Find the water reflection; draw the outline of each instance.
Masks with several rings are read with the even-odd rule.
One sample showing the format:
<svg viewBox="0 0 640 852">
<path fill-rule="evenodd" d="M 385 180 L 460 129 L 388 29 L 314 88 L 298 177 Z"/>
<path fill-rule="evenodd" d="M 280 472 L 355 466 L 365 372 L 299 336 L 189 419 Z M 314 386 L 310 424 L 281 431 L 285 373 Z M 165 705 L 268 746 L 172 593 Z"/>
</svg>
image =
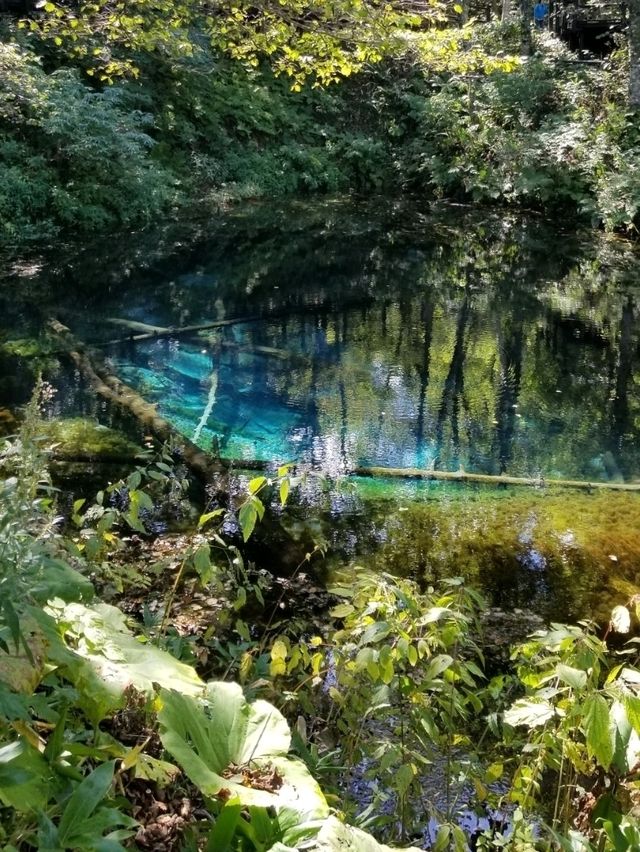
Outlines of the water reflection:
<svg viewBox="0 0 640 852">
<path fill-rule="evenodd" d="M 55 314 L 83 339 L 102 345 L 117 372 L 151 399 L 186 434 L 230 457 L 306 461 L 333 475 L 362 464 L 607 480 L 640 479 L 639 258 L 632 248 L 589 233 L 585 238 L 539 220 L 505 214 L 444 209 L 426 214 L 407 204 L 323 204 L 239 208 L 215 222 L 190 223 L 80 251 L 56 252 L 36 264 L 21 264 L 0 290 L 0 405 L 27 398 L 29 358 L 10 354 L 35 347 L 2 343 L 16 337 L 41 339 L 48 318 Z M 481 585 L 497 607 L 529 606 L 551 618 L 602 616 L 637 590 L 640 553 L 640 500 L 637 495 L 513 493 L 468 488 L 451 490 L 440 483 L 387 483 L 378 479 L 359 482 L 357 494 L 345 490 L 307 497 L 300 488 L 281 522 L 304 556 L 320 533 L 340 561 L 365 561 L 372 568 L 433 581 L 459 573 Z M 47 361 L 44 366 L 61 391 L 54 401 L 56 416 L 84 413 L 103 421 L 111 415 L 95 397 L 83 393 L 81 377 Z M 132 344 L 127 321 L 173 328 L 239 318 L 246 320 L 186 335 L 170 334 Z M 259 548 L 283 568 L 282 538 L 266 552 L 263 537 Z"/>
<path fill-rule="evenodd" d="M 234 225 L 230 233 L 196 245 L 170 273 L 148 272 L 100 307 L 116 317 L 168 327 L 250 316 L 258 319 L 191 334 L 116 346 L 109 350 L 116 370 L 158 404 L 161 412 L 190 436 L 232 458 L 299 459 L 336 474 L 362 464 L 409 467 L 609 480 L 631 480 L 640 475 L 638 382 L 637 257 L 609 243 L 588 247 L 537 222 L 495 216 L 483 222 L 471 215 L 454 227 L 450 213 L 424 218 L 408 210 L 381 212 L 361 231 L 362 213 L 330 207 L 290 231 L 277 227 L 262 231 L 264 211 Z M 89 325 L 83 319 L 84 333 L 94 337 L 116 332 L 115 324 Z"/>
</svg>

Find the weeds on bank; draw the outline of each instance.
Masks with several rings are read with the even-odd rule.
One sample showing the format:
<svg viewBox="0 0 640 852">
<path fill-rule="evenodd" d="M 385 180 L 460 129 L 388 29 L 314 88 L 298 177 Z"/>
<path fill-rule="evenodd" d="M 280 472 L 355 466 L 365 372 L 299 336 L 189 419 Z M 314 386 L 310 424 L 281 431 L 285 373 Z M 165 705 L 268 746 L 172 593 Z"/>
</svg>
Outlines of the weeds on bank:
<svg viewBox="0 0 640 852">
<path fill-rule="evenodd" d="M 57 517 L 55 499 L 38 442 L 31 439 L 44 388 L 40 388 L 27 413 L 22 434 L 2 450 L 3 498 L 0 508 L 0 579 L 3 596 L 0 644 L 0 837 L 6 850 L 145 848 L 159 830 L 171 848 L 224 850 L 359 849 L 378 849 L 370 835 L 341 821 L 346 818 L 386 840 L 445 849 L 629 849 L 639 845 L 640 681 L 637 646 L 638 601 L 614 609 L 608 634 L 600 639 L 593 624 L 552 625 L 512 650 L 512 669 L 488 680 L 481 643 L 483 599 L 457 579 L 446 581 L 440 589 L 421 589 L 411 581 L 360 572 L 352 586 L 332 589 L 339 602 L 328 612 L 326 630 L 304 636 L 278 619 L 278 603 L 262 617 L 262 635 L 255 636 L 241 617 L 244 606 L 264 603 L 262 588 L 243 559 L 241 544 L 229 545 L 222 532 L 226 509 L 212 507 L 180 541 L 175 578 L 161 613 L 152 624 L 131 626 L 121 611 L 96 599 L 89 581 L 130 534 L 151 540 L 165 499 L 177 506 L 187 487 L 170 450 L 150 459 L 125 480 L 106 487 L 93 504 L 75 502 L 69 518 Z M 210 636 L 201 639 L 245 688 L 227 679 L 204 683 L 171 632 L 172 601 L 185 574 L 228 596 L 241 642 Z M 288 467 L 272 478 L 255 477 L 235 512 L 246 541 L 263 515 L 266 493 L 274 488 L 284 505 L 293 481 Z M 140 784 L 163 800 L 171 820 L 154 821 L 141 802 Z M 470 811 L 487 818 L 472 832 L 462 828 Z M 178 799 L 188 801 L 188 820 L 171 810 Z"/>
</svg>

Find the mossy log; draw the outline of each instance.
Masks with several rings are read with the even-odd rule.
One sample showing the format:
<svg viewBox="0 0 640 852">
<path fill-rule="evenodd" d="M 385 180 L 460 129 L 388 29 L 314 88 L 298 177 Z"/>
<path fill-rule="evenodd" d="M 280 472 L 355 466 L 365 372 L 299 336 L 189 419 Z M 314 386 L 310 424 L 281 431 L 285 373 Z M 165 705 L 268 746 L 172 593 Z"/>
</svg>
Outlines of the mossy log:
<svg viewBox="0 0 640 852">
<path fill-rule="evenodd" d="M 131 414 L 148 432 L 161 441 L 173 440 L 181 447 L 185 464 L 202 480 L 208 482 L 224 468 L 218 459 L 202 450 L 186 437 L 177 432 L 172 425 L 158 414 L 154 405 L 146 401 L 135 391 L 109 372 L 104 364 L 98 363 L 99 359 L 83 346 L 72 334 L 69 329 L 57 320 L 53 319 L 49 323 L 49 328 L 65 345 L 65 354 L 69 357 L 97 394 L 112 404 Z"/>
<path fill-rule="evenodd" d="M 417 468 L 401 468 L 367 467 L 362 466 L 354 469 L 351 474 L 366 477 L 385 477 L 405 479 L 417 479 L 495 485 L 503 485 L 537 487 L 558 487 L 583 490 L 587 491 L 599 489 L 633 492 L 640 492 L 640 483 L 606 482 L 561 479 L 533 478 L 504 475 L 497 475 L 470 473 L 462 470 L 455 472 L 432 470 Z"/>
</svg>

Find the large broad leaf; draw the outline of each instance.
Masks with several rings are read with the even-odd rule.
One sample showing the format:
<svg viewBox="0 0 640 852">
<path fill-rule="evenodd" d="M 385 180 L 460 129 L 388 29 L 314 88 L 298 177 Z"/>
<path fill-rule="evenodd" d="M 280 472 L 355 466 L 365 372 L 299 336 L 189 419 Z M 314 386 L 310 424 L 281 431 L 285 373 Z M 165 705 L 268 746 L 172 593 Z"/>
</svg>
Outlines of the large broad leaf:
<svg viewBox="0 0 640 852">
<path fill-rule="evenodd" d="M 609 768 L 614 752 L 614 733 L 612 729 L 609 709 L 606 699 L 601 695 L 597 694 L 588 697 L 583 704 L 583 724 L 589 756 L 594 756 L 605 770 Z"/>
<path fill-rule="evenodd" d="M 96 593 L 90 580 L 62 560 L 50 558 L 42 560 L 42 572 L 30 590 L 32 597 L 40 603 L 44 603 L 53 598 L 58 597 L 67 602 L 79 600 L 91 600 Z"/>
<path fill-rule="evenodd" d="M 379 843 L 370 835 L 360 829 L 341 823 L 336 817 L 330 817 L 325 822 L 317 837 L 316 842 L 311 848 L 314 852 L 358 852 L 392 852 L 393 848 Z M 420 852 L 416 847 L 408 847 L 404 852 Z"/>
<path fill-rule="evenodd" d="M 67 644 L 63 645 L 52 636 L 50 658 L 61 667 L 62 671 L 81 693 L 84 708 L 95 722 L 124 705 L 124 690 L 130 686 L 143 693 L 152 694 L 155 683 L 163 687 L 171 687 L 193 695 L 201 693 L 203 684 L 193 668 L 178 661 L 168 653 L 136 638 L 127 627 L 125 617 L 117 608 L 101 603 L 91 606 L 76 603 L 67 605 L 49 605 L 48 611 L 58 623 Z"/>
<path fill-rule="evenodd" d="M 303 763 L 289 756 L 290 732 L 286 721 L 276 708 L 264 701 L 248 703 L 239 685 L 231 683 L 209 683 L 198 700 L 171 689 L 160 692 L 163 706 L 158 715 L 162 742 L 193 782 L 206 796 L 237 796 L 244 805 L 292 809 L 308 818 L 328 817 L 328 807 L 319 787 Z"/>
</svg>

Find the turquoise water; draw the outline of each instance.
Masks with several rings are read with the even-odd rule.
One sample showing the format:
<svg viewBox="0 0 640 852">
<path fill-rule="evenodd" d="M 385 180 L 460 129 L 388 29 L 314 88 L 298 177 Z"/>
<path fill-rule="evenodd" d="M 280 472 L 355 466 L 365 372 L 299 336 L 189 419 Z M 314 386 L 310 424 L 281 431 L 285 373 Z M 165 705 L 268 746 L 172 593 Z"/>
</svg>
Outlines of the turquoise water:
<svg viewBox="0 0 640 852">
<path fill-rule="evenodd" d="M 0 337 L 41 335 L 49 316 L 58 316 L 81 339 L 102 346 L 120 376 L 147 396 L 177 428 L 206 448 L 218 448 L 226 458 L 306 462 L 330 474 L 348 471 L 359 465 L 417 467 L 501 474 L 631 481 L 640 478 L 639 256 L 633 246 L 534 217 L 450 207 L 425 209 L 408 202 L 330 200 L 319 204 L 246 205 L 212 219 L 132 236 L 15 265 L 0 293 Z M 174 328 L 249 317 L 244 321 L 196 333 L 106 345 L 128 336 L 127 321 Z M 57 414 L 99 413 L 99 407 L 79 395 L 80 377 L 58 374 Z M 0 382 L 0 402 L 19 402 L 22 384 L 9 361 Z"/>
<path fill-rule="evenodd" d="M 409 210 L 359 213 L 357 209 L 327 206 L 306 219 L 269 218 L 263 209 L 235 223 L 229 234 L 196 244 L 169 272 L 146 273 L 140 290 L 128 284 L 110 309 L 117 318 L 172 328 L 252 316 L 252 320 L 194 333 L 116 345 L 108 351 L 118 375 L 158 405 L 159 412 L 202 447 L 217 448 L 226 458 L 305 462 L 333 475 L 361 466 L 416 467 L 516 475 L 629 481 L 640 477 L 640 399 L 638 392 L 638 259 L 631 249 L 605 241 L 585 246 L 575 234 L 563 234 L 539 221 L 485 214 L 444 213 L 418 216 Z"/>
</svg>

